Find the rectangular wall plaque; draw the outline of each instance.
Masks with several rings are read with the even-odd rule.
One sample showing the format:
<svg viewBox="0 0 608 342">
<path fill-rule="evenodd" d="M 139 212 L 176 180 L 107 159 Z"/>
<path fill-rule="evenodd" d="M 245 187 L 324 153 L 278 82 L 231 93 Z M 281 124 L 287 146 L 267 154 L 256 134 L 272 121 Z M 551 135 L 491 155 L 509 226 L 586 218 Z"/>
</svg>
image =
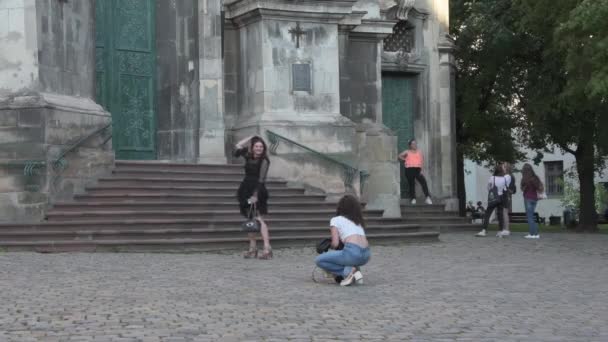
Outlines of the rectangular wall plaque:
<svg viewBox="0 0 608 342">
<path fill-rule="evenodd" d="M 292 73 L 293 87 L 293 91 L 304 91 L 311 92 L 311 77 L 310 64 L 292 64 Z"/>
</svg>

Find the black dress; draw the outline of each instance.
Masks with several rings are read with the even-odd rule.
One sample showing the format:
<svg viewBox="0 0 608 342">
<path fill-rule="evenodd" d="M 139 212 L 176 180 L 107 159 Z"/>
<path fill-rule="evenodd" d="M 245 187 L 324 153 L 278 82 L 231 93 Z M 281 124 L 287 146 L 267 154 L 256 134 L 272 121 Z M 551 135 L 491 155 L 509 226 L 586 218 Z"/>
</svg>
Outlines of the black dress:
<svg viewBox="0 0 608 342">
<path fill-rule="evenodd" d="M 259 214 L 265 215 L 268 213 L 267 204 L 269 195 L 265 185 L 266 178 L 270 162 L 267 158 L 259 159 L 254 159 L 249 155 L 247 147 L 235 150 L 234 155 L 236 157 L 243 157 L 245 160 L 245 176 L 239 187 L 237 194 L 241 214 L 245 217 L 249 217 L 250 206 L 247 202 L 252 195 L 257 194 L 257 202 L 256 206 Z"/>
</svg>

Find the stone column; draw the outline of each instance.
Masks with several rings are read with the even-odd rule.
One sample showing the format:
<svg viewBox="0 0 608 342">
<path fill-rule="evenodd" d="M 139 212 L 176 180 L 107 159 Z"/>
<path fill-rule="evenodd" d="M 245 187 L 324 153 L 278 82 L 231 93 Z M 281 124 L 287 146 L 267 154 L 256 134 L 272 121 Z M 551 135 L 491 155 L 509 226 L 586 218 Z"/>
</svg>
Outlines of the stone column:
<svg viewBox="0 0 608 342">
<path fill-rule="evenodd" d="M 74 192 L 80 192 L 87 182 L 106 172 L 113 163 L 112 143 L 98 137 L 88 140 L 77 152 L 66 155 L 67 168 L 60 173 L 50 166 L 60 153 L 77 140 L 111 123 L 111 116 L 93 100 L 95 93 L 95 41 L 94 34 L 95 2 L 76 1 L 64 2 L 49 0 L 13 0 L 0 2 L 0 39 L 4 47 L 0 50 L 0 152 L 0 220 L 11 221 L 30 221 L 42 218 L 48 202 L 58 198 L 70 198 Z M 38 165 L 33 169 L 24 165 Z"/>
<path fill-rule="evenodd" d="M 222 43 L 223 2 L 219 0 L 198 0 L 199 42 L 199 77 L 200 119 L 198 135 L 198 162 L 219 164 L 226 163 L 225 144 L 224 99 L 224 89 Z"/>
<path fill-rule="evenodd" d="M 446 35 L 440 42 L 438 47 L 440 60 L 439 67 L 440 80 L 439 91 L 439 108 L 441 125 L 440 130 L 442 164 L 441 175 L 442 192 L 446 198 L 445 202 L 447 210 L 458 211 L 457 180 L 457 154 L 455 105 L 455 63 L 453 55 L 454 44 L 451 38 Z"/>
</svg>

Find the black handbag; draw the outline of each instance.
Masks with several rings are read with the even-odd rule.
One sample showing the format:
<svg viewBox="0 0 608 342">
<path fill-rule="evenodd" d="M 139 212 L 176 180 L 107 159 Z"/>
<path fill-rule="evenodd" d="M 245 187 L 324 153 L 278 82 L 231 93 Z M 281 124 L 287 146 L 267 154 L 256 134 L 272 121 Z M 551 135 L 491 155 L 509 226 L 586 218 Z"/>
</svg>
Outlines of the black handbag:
<svg viewBox="0 0 608 342">
<path fill-rule="evenodd" d="M 316 249 L 317 253 L 320 254 L 327 252 L 331 247 L 331 238 L 326 238 L 321 241 L 317 244 Z M 341 250 L 345 247 L 341 241 L 336 249 L 337 250 Z"/>
<path fill-rule="evenodd" d="M 257 217 L 257 209 L 255 204 L 251 204 L 250 207 L 248 218 L 246 221 L 241 224 L 241 230 L 248 233 L 253 233 L 260 232 L 260 230 L 261 226 L 259 220 L 255 217 Z"/>
<path fill-rule="evenodd" d="M 502 195 L 501 197 L 498 193 L 498 189 L 495 183 L 495 177 L 493 177 L 493 183 L 494 181 L 493 187 L 489 190 L 488 195 L 488 207 L 494 207 L 500 204 L 503 200 Z"/>
</svg>

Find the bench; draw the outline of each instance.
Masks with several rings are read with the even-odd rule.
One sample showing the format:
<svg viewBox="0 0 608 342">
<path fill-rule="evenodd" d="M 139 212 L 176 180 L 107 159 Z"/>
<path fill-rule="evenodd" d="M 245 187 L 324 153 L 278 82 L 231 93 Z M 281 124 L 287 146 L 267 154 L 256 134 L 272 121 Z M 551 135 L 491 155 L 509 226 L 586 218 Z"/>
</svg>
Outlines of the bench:
<svg viewBox="0 0 608 342">
<path fill-rule="evenodd" d="M 525 212 L 512 212 L 510 213 L 509 214 L 509 222 L 514 223 L 527 223 L 527 217 Z M 545 218 L 541 218 L 537 212 L 534 213 L 534 218 L 535 222 L 541 224 L 545 224 Z"/>
</svg>

